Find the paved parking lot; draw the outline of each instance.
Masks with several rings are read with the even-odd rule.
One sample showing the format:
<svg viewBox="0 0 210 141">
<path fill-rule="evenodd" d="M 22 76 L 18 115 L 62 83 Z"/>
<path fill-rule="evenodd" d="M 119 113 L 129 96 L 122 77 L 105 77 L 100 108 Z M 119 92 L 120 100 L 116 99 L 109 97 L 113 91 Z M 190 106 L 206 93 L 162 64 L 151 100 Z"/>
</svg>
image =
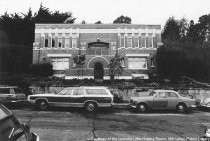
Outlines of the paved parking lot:
<svg viewBox="0 0 210 141">
<path fill-rule="evenodd" d="M 87 113 L 83 109 L 77 108 L 51 108 L 46 111 L 40 111 L 29 108 L 21 107 L 13 108 L 12 111 L 17 117 L 21 122 L 26 122 L 31 124 L 31 130 L 39 134 L 41 141 L 76 141 L 74 140 L 83 141 L 92 138 L 99 141 L 107 140 L 114 141 L 140 141 L 138 140 L 145 141 L 174 141 L 180 141 L 188 139 L 194 141 L 198 140 L 198 137 L 204 134 L 204 129 L 210 125 L 210 111 L 191 111 L 187 113 L 183 114 L 178 113 L 175 111 L 170 111 L 166 110 L 162 111 L 157 110 L 155 111 L 150 111 L 146 113 L 138 113 L 127 108 L 100 109 L 97 113 L 93 114 Z"/>
</svg>

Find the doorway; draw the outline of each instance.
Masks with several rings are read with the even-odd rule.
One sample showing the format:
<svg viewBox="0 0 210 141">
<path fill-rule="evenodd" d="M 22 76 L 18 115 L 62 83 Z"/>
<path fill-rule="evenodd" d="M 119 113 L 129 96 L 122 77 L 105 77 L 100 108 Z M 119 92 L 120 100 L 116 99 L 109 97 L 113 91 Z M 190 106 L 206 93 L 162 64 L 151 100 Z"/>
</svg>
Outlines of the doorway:
<svg viewBox="0 0 210 141">
<path fill-rule="evenodd" d="M 94 65 L 94 79 L 103 79 L 104 74 L 104 70 L 103 65 L 101 62 L 96 62 Z"/>
</svg>

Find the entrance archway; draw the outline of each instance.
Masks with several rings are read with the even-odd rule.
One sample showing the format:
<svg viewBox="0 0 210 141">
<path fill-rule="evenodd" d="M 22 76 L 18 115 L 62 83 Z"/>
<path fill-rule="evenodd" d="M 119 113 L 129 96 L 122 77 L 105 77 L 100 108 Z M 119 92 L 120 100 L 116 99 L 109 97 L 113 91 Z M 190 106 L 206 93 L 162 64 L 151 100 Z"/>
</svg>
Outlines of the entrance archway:
<svg viewBox="0 0 210 141">
<path fill-rule="evenodd" d="M 103 79 L 104 74 L 104 70 L 103 65 L 101 62 L 96 62 L 94 65 L 94 79 Z"/>
</svg>

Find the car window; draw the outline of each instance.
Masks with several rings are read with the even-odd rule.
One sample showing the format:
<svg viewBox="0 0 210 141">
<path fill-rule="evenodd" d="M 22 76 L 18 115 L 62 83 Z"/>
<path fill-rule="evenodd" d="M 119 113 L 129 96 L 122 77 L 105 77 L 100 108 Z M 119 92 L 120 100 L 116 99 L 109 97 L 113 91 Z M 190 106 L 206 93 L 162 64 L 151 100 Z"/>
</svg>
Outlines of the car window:
<svg viewBox="0 0 210 141">
<path fill-rule="evenodd" d="M 177 98 L 178 97 L 177 94 L 176 94 L 172 92 L 167 92 L 167 97 L 172 98 Z"/>
<path fill-rule="evenodd" d="M 165 98 L 166 96 L 165 92 L 158 92 L 157 96 L 155 97 Z"/>
<path fill-rule="evenodd" d="M 84 95 L 84 90 L 82 89 L 74 89 L 73 94 L 74 95 Z"/>
<path fill-rule="evenodd" d="M 18 94 L 23 93 L 22 89 L 18 88 L 14 88 L 15 93 Z"/>
<path fill-rule="evenodd" d="M 61 91 L 57 94 L 60 95 L 71 95 L 73 90 L 74 89 L 65 89 Z"/>
<path fill-rule="evenodd" d="M 10 94 L 10 89 L 8 88 L 0 88 L 0 94 Z"/>
<path fill-rule="evenodd" d="M 153 92 L 150 92 L 149 96 L 153 96 L 157 93 L 155 91 L 151 91 Z"/>
<path fill-rule="evenodd" d="M 108 95 L 108 94 L 105 89 L 87 89 L 85 90 L 87 95 Z"/>
</svg>

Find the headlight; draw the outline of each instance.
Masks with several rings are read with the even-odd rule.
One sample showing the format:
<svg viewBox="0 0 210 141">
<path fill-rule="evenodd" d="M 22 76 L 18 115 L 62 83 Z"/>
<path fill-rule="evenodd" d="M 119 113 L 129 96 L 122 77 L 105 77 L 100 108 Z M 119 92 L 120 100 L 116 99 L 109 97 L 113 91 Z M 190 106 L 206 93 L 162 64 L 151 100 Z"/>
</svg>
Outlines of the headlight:
<svg viewBox="0 0 210 141">
<path fill-rule="evenodd" d="M 210 102 L 205 105 L 210 106 Z"/>
</svg>

